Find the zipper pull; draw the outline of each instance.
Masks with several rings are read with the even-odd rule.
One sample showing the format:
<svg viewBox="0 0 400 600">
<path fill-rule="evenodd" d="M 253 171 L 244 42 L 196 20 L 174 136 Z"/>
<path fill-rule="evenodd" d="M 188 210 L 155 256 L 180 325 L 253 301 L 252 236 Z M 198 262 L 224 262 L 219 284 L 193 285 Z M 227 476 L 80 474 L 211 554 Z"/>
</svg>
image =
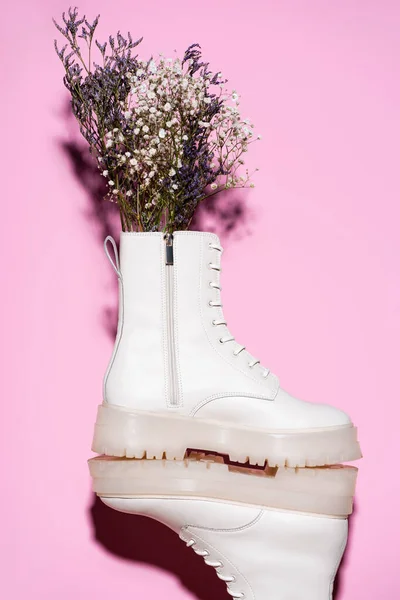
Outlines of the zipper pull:
<svg viewBox="0 0 400 600">
<path fill-rule="evenodd" d="M 166 233 L 165 235 L 166 249 L 166 265 L 172 265 L 174 264 L 173 255 L 173 235 L 170 233 Z"/>
</svg>

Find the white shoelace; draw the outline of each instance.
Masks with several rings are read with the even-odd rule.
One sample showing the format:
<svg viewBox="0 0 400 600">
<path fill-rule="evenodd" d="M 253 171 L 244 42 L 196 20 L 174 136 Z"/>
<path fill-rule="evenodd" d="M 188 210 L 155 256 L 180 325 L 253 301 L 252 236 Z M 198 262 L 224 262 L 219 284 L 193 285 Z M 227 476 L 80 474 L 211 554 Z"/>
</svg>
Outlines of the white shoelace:
<svg viewBox="0 0 400 600">
<path fill-rule="evenodd" d="M 231 342 L 235 342 L 236 346 L 235 350 L 233 352 L 234 356 L 237 356 L 247 348 L 239 344 L 232 335 L 228 331 L 229 335 L 223 336 L 219 339 L 221 344 Z M 262 375 L 265 379 L 271 371 L 269 369 L 262 366 L 259 360 L 253 357 L 248 353 L 250 359 L 248 363 L 249 368 L 252 368 L 258 364 L 262 370 Z M 215 326 L 222 326 L 227 327 L 227 322 L 222 319 L 214 319 L 211 323 Z M 213 270 L 219 273 L 221 269 L 219 265 L 211 262 L 208 263 L 209 269 Z M 209 304 L 210 307 L 222 308 L 220 297 L 218 301 L 210 301 Z M 209 282 L 210 288 L 218 290 L 219 294 L 221 290 L 219 283 Z M 216 244 L 209 243 L 209 247 L 222 253 L 223 248 Z"/>
<path fill-rule="evenodd" d="M 203 557 L 205 564 L 214 568 L 219 579 L 223 580 L 227 585 L 227 591 L 229 595 L 233 598 L 238 599 L 244 599 L 246 595 L 242 592 L 234 591 L 230 589 L 229 584 L 235 582 L 235 577 L 232 575 L 226 575 L 218 571 L 218 569 L 222 569 L 224 566 L 222 562 L 218 560 L 213 560 L 209 558 L 210 554 L 208 551 L 200 548 L 196 545 L 196 541 L 193 539 L 186 540 L 180 536 L 182 540 L 186 542 L 186 546 L 192 548 L 197 555 Z"/>
</svg>

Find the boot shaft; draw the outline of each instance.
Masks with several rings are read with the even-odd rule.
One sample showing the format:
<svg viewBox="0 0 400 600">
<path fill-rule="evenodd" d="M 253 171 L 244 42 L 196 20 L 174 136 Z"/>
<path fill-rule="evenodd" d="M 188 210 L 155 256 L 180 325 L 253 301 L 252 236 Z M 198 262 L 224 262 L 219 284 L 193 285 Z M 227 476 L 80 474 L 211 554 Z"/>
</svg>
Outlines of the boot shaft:
<svg viewBox="0 0 400 600">
<path fill-rule="evenodd" d="M 162 233 L 122 233 L 120 243 L 120 267 L 119 271 L 120 293 L 119 327 L 113 355 L 104 380 L 105 400 L 123 406 L 132 406 L 132 397 L 136 408 L 144 408 L 156 398 L 160 408 L 181 408 L 185 402 L 193 408 L 201 400 L 215 395 L 218 391 L 247 394 L 252 392 L 272 400 L 277 393 L 278 382 L 276 377 L 265 372 L 258 364 L 250 368 L 252 357 L 245 351 L 235 354 L 236 350 L 243 348 L 234 341 L 225 324 L 222 310 L 220 290 L 221 248 L 218 237 L 211 233 L 179 231 L 168 238 Z M 232 342 L 228 345 L 220 342 L 230 338 Z M 196 393 L 200 386 L 202 390 L 201 398 Z"/>
</svg>

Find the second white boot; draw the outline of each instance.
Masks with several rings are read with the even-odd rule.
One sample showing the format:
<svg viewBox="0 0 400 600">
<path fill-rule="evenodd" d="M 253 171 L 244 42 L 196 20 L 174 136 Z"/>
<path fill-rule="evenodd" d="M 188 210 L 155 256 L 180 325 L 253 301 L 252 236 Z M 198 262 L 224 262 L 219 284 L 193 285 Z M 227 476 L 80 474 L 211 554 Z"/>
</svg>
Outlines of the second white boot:
<svg viewBox="0 0 400 600">
<path fill-rule="evenodd" d="M 226 583 L 228 592 L 232 598 L 247 600 L 331 600 L 334 581 L 347 541 L 347 516 L 351 511 L 357 469 L 347 467 L 320 469 L 282 469 L 280 477 L 271 477 L 271 481 L 253 474 L 230 472 L 225 464 L 213 463 L 214 471 L 198 461 L 176 462 L 93 458 L 89 463 L 95 489 L 105 504 L 122 512 L 143 515 L 156 519 L 176 532 L 184 543 L 216 571 L 216 575 Z M 282 508 L 290 505 L 293 510 L 282 510 L 265 506 L 272 501 Z M 224 493 L 232 496 L 232 501 L 215 500 L 216 496 Z M 243 503 L 247 488 L 254 501 Z"/>
</svg>

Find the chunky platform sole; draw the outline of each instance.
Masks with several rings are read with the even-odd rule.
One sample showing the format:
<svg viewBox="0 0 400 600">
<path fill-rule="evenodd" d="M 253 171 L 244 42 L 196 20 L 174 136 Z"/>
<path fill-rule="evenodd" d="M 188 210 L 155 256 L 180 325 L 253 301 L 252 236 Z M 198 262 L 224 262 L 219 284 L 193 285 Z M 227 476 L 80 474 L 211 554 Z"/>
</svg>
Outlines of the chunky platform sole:
<svg viewBox="0 0 400 600">
<path fill-rule="evenodd" d="M 160 497 L 191 498 L 251 504 L 266 507 L 343 517 L 348 516 L 352 511 L 357 472 L 356 467 L 338 466 L 319 468 L 293 469 L 285 467 L 281 468 L 251 469 L 240 466 L 224 464 L 222 457 L 208 456 L 198 453 L 193 453 L 182 461 L 125 459 L 109 457 L 96 457 L 88 461 L 90 471 L 93 481 L 93 491 L 103 498 L 153 498 Z"/>
<path fill-rule="evenodd" d="M 184 459 L 187 449 L 196 449 L 228 455 L 232 461 L 263 466 L 267 460 L 270 467 L 309 467 L 329 465 L 361 458 L 361 453 L 357 438 L 357 430 L 352 425 L 322 429 L 299 430 L 295 432 L 288 430 L 270 431 L 242 426 L 230 423 L 168 414 L 160 414 L 143 411 L 135 411 L 113 406 L 99 405 L 92 447 L 93 452 L 110 456 L 133 458 Z"/>
</svg>

